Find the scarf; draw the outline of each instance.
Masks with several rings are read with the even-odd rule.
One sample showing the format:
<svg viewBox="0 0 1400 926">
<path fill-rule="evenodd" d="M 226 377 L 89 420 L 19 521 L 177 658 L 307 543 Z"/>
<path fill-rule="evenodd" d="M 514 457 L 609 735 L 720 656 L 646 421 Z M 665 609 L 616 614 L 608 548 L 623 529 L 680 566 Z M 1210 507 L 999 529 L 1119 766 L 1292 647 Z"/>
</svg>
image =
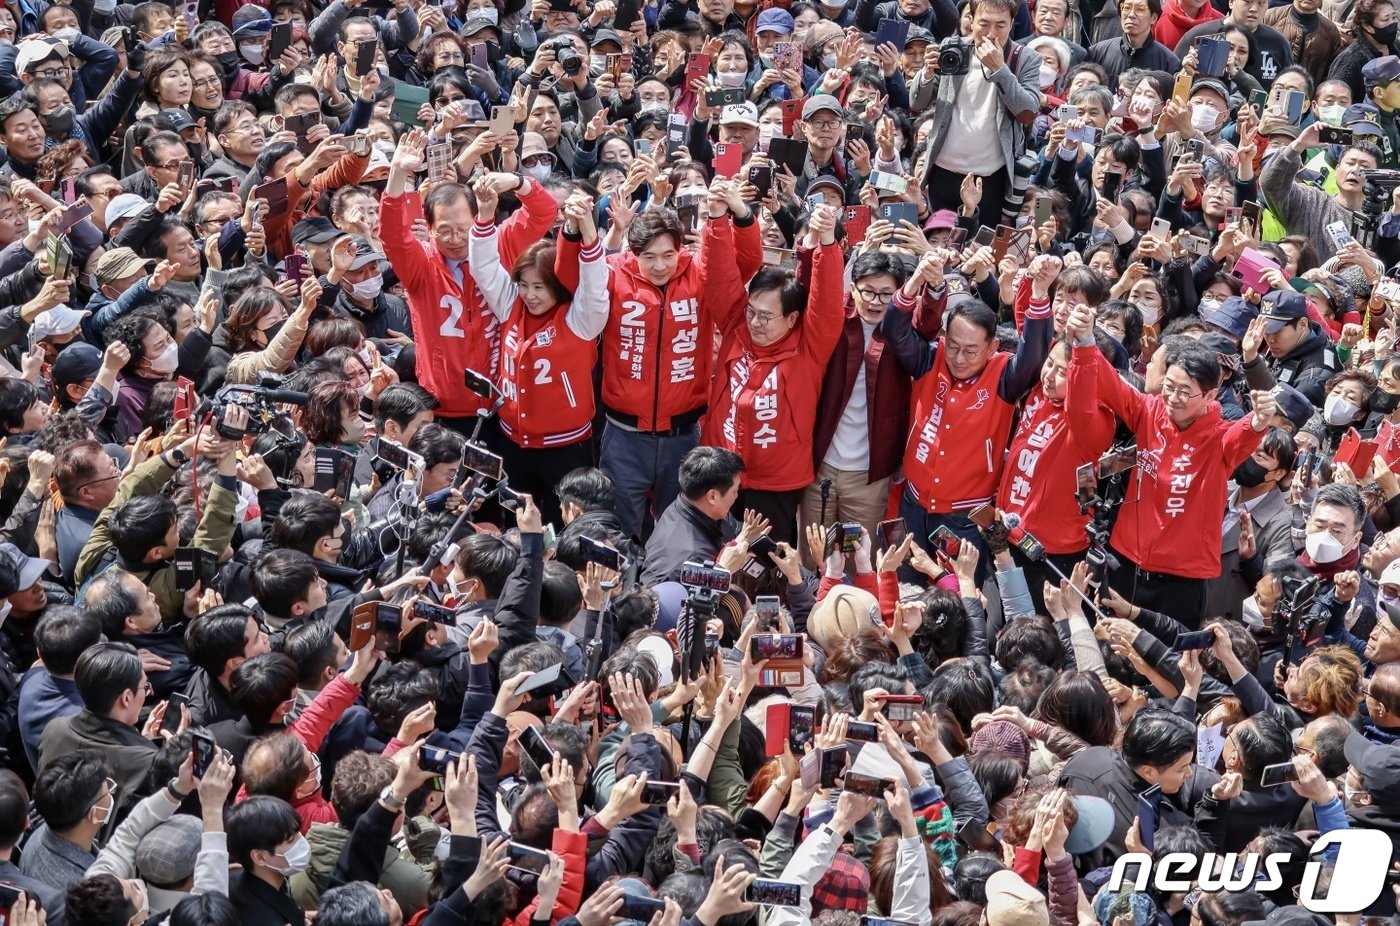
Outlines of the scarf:
<svg viewBox="0 0 1400 926">
<path fill-rule="evenodd" d="M 1328 564 L 1316 564 L 1305 551 L 1297 557 L 1297 562 L 1312 573 L 1330 582 L 1338 573 L 1356 569 L 1359 563 L 1361 548 L 1357 547 L 1336 561 Z"/>
</svg>

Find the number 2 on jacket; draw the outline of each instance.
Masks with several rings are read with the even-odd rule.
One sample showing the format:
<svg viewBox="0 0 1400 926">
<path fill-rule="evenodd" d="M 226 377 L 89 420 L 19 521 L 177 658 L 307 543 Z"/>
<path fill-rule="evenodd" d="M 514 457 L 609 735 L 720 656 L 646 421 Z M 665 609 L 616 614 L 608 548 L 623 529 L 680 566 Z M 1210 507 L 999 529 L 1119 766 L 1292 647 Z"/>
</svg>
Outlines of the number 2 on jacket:
<svg viewBox="0 0 1400 926">
<path fill-rule="evenodd" d="M 451 295 L 443 295 L 441 300 L 440 307 L 448 311 L 448 316 L 440 326 L 440 336 L 449 337 L 465 338 L 466 334 L 459 324 L 464 310 L 463 303 L 457 298 Z"/>
</svg>

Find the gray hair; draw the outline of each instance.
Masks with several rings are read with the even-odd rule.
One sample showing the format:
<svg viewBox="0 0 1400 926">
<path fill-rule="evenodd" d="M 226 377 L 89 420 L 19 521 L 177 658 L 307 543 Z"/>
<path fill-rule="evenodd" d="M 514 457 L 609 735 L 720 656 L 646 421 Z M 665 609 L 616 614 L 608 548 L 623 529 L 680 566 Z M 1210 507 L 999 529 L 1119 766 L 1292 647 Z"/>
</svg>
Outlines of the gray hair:
<svg viewBox="0 0 1400 926">
<path fill-rule="evenodd" d="M 378 890 L 368 882 L 356 881 L 331 889 L 321 896 L 316 921 L 323 926 L 389 926 L 389 916 L 382 908 Z"/>
<path fill-rule="evenodd" d="M 1026 44 L 1027 49 L 1038 53 L 1044 50 L 1051 52 L 1059 62 L 1059 75 L 1062 76 L 1069 70 L 1072 57 L 1071 51 L 1066 42 L 1058 38 L 1047 36 L 1039 36 Z"/>
</svg>

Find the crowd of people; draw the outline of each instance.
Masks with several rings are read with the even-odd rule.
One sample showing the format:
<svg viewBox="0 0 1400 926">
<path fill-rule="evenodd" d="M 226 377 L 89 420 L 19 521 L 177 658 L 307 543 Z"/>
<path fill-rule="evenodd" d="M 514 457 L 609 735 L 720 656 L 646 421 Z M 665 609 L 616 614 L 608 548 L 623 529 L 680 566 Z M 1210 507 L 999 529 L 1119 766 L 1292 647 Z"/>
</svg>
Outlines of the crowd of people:
<svg viewBox="0 0 1400 926">
<path fill-rule="evenodd" d="M 509 0 L 11 0 L 0 5 L 0 920 L 15 926 L 800 926 L 1360 926 L 1395 920 L 1400 853 L 1400 66 L 1396 6 L 1379 0 Z M 1153 876 L 1153 863 L 1185 856 L 1184 880 Z"/>
</svg>

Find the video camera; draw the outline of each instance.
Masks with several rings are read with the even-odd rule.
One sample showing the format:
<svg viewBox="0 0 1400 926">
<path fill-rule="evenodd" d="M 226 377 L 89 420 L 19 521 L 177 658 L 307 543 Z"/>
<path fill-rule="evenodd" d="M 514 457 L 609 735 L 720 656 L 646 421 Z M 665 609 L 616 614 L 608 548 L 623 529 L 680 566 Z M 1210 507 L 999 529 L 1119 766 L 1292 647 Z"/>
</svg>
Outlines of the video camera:
<svg viewBox="0 0 1400 926">
<path fill-rule="evenodd" d="M 287 404 L 305 406 L 310 399 L 306 393 L 282 389 L 282 379 L 269 374 L 262 374 L 258 385 L 238 384 L 226 385 L 200 407 L 196 416 L 201 419 L 212 413 L 217 433 L 223 438 L 237 440 L 260 434 L 275 426 L 277 419 L 286 417 L 280 415 L 277 406 Z M 248 425 L 242 429 L 227 424 L 227 411 L 234 406 L 242 407 L 248 415 Z"/>
<path fill-rule="evenodd" d="M 1327 613 L 1313 613 L 1320 580 L 1316 575 L 1305 578 L 1295 577 L 1284 577 L 1281 582 L 1283 592 L 1271 615 L 1274 633 L 1281 635 L 1285 642 L 1285 665 L 1292 664 L 1298 647 L 1309 648 L 1320 642 L 1329 617 Z"/>
<path fill-rule="evenodd" d="M 1389 209 L 1393 190 L 1400 185 L 1400 170 L 1390 169 L 1362 170 L 1364 185 L 1362 208 L 1353 213 L 1352 226 L 1352 236 L 1365 248 L 1373 248 L 1381 217 Z"/>
<path fill-rule="evenodd" d="M 729 591 L 731 583 L 731 573 L 709 561 L 698 562 L 688 561 L 681 566 L 679 580 L 688 592 L 682 612 L 677 623 L 677 638 L 681 659 L 681 678 L 685 681 L 693 680 L 703 673 L 706 661 L 705 650 L 705 629 L 708 619 L 715 616 L 719 596 Z"/>
</svg>

